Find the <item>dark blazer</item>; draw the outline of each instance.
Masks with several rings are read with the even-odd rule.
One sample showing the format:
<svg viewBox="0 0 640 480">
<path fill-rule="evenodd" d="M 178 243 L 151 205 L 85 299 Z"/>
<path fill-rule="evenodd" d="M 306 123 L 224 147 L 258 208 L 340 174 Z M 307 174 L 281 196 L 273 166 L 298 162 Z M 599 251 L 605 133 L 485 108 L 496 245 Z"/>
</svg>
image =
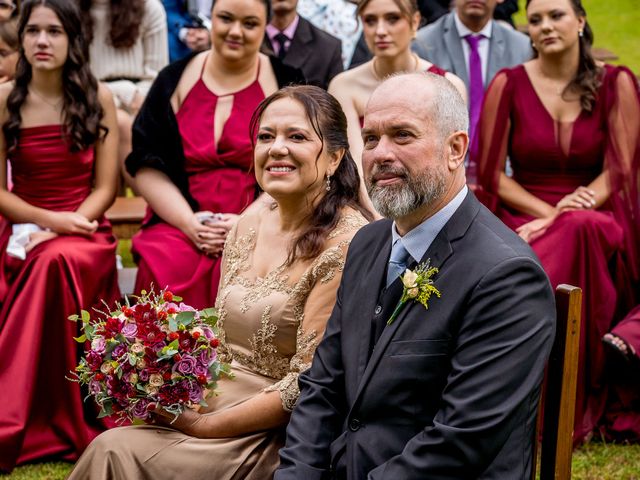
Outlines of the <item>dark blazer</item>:
<svg viewBox="0 0 640 480">
<path fill-rule="evenodd" d="M 351 242 L 335 307 L 309 371 L 300 376 L 301 394 L 288 426 L 286 446 L 281 450 L 281 465 L 275 476 L 276 480 L 359 479 L 472 479 L 521 480 L 528 477 L 531 465 L 534 428 L 543 370 L 553 341 L 555 312 L 553 294 L 547 278 L 532 250 L 469 193 L 422 258 L 440 269 L 434 280 L 442 298 L 431 297 L 428 310 L 412 301 L 390 326 L 386 326 L 370 354 L 370 334 L 372 326 L 387 321 L 403 290 L 399 279 L 378 297 L 384 282 L 391 241 L 391 221 L 383 220 L 363 227 Z"/>
<path fill-rule="evenodd" d="M 133 176 L 143 167 L 154 168 L 166 174 L 179 189 L 194 211 L 200 210 L 198 204 L 189 192 L 188 177 L 184 167 L 185 159 L 182 141 L 177 122 L 170 100 L 187 65 L 198 52 L 194 52 L 186 57 L 171 64 L 162 69 L 154 81 L 134 122 L 132 129 L 132 150 L 125 162 L 126 170 Z M 283 87 L 292 83 L 304 83 L 305 81 L 301 71 L 285 65 L 277 58 L 270 57 L 270 62 L 279 86 Z M 155 214 L 147 223 L 156 223 L 159 219 Z"/>
<path fill-rule="evenodd" d="M 341 43 L 340 40 L 316 27 L 302 17 L 299 17 L 299 22 L 290 45 L 283 60 L 284 64 L 301 70 L 308 83 L 326 89 L 331 79 L 343 70 Z M 272 52 L 273 47 L 266 33 L 264 42 Z"/>
<path fill-rule="evenodd" d="M 453 73 L 462 79 L 468 90 L 469 86 L 469 79 L 461 41 L 454 21 L 455 11 L 442 17 L 436 22 L 420 29 L 412 45 L 413 51 L 423 58 L 432 62 L 441 68 Z M 499 70 L 520 64 L 532 58 L 533 52 L 528 36 L 492 20 L 493 24 L 489 50 L 489 55 L 485 85 L 485 89 Z"/>
</svg>

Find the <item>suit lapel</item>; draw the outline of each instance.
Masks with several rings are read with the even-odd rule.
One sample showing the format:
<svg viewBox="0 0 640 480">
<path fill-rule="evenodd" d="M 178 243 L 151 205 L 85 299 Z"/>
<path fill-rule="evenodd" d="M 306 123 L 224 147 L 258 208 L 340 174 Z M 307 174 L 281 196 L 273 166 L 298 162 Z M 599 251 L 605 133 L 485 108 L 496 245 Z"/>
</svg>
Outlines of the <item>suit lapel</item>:
<svg viewBox="0 0 640 480">
<path fill-rule="evenodd" d="M 431 265 L 440 269 L 444 268 L 446 261 L 453 253 L 452 242 L 464 235 L 479 210 L 479 203 L 473 194 L 469 191 L 463 202 L 458 209 L 436 237 L 422 258 L 420 263 L 431 260 Z M 415 308 L 423 309 L 425 307 L 409 301 L 391 325 L 387 325 L 375 346 L 360 381 L 354 403 L 355 405 L 375 370 L 388 345 L 405 320 L 406 316 Z"/>
<path fill-rule="evenodd" d="M 469 82 L 464 53 L 461 42 L 454 20 L 454 13 L 450 13 L 446 20 L 444 28 L 444 43 L 447 49 L 451 62 L 454 67 L 454 73 L 463 80 L 468 90 L 469 86 Z"/>
<path fill-rule="evenodd" d="M 501 67 L 501 59 L 504 58 L 505 50 L 505 40 L 503 32 L 497 23 L 493 22 L 492 34 L 489 45 L 489 55 L 487 69 L 487 74 L 484 86 L 486 88 Z"/>
<path fill-rule="evenodd" d="M 290 46 L 284 59 L 286 64 L 296 68 L 301 68 L 309 56 L 313 53 L 311 45 L 314 37 L 309 24 L 306 20 L 299 16 L 299 22 Z"/>
</svg>

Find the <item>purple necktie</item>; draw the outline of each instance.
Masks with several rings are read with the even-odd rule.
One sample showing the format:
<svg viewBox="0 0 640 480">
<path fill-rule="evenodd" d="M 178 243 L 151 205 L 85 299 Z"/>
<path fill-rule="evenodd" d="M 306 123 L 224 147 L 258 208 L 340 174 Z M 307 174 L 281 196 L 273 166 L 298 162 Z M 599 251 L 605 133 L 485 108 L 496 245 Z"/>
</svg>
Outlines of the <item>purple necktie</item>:
<svg viewBox="0 0 640 480">
<path fill-rule="evenodd" d="M 474 139 L 474 134 L 481 110 L 484 91 L 481 60 L 478 47 L 483 35 L 468 35 L 464 37 L 470 46 L 469 61 L 469 96 L 470 124 L 469 128 L 470 138 Z"/>
</svg>

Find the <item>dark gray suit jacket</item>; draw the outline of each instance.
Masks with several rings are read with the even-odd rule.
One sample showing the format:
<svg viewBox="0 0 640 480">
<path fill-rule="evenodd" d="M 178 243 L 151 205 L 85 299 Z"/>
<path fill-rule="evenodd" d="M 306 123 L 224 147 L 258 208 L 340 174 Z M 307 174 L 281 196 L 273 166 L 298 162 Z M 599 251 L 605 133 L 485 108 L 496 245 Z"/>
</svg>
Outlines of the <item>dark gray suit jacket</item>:
<svg viewBox="0 0 640 480">
<path fill-rule="evenodd" d="M 429 248 L 422 261 L 430 257 L 432 265 L 441 268 L 434 279 L 442 298 L 431 297 L 428 310 L 418 303 L 409 303 L 392 325 L 386 326 L 371 353 L 370 342 L 373 325 L 388 319 L 402 292 L 399 280 L 383 291 L 391 240 L 391 222 L 385 219 L 362 228 L 351 242 L 336 304 L 309 371 L 300 376 L 301 395 L 291 418 L 276 480 L 363 479 L 468 479 L 523 480 L 530 472 L 535 421 L 543 371 L 552 344 L 555 314 L 553 294 L 547 278 L 532 250 L 469 193 Z"/>
<path fill-rule="evenodd" d="M 419 56 L 456 75 L 461 78 L 469 91 L 469 79 L 461 41 L 454 20 L 455 12 L 451 12 L 441 18 L 436 22 L 420 29 L 413 43 L 412 48 Z M 533 53 L 529 39 L 526 35 L 492 20 L 493 24 L 490 42 L 489 55 L 485 85 L 485 89 L 498 71 L 504 68 L 511 67 L 523 63 L 532 58 Z"/>
<path fill-rule="evenodd" d="M 340 40 L 316 27 L 302 17 L 299 17 L 299 22 L 290 46 L 283 60 L 284 64 L 301 70 L 308 84 L 314 85 L 327 89 L 330 80 L 339 73 L 343 71 L 341 44 Z M 273 47 L 266 33 L 264 42 L 273 52 Z"/>
</svg>

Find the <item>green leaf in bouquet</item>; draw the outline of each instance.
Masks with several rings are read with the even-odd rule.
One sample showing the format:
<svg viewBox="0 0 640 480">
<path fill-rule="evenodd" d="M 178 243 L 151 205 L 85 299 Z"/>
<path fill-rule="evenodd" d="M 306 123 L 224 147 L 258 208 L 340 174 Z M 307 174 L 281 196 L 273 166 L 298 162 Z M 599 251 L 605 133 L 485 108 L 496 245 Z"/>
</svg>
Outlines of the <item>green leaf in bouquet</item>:
<svg viewBox="0 0 640 480">
<path fill-rule="evenodd" d="M 199 402 L 199 405 L 203 407 L 207 407 L 208 405 L 208 404 L 205 399 L 201 399 Z"/>
<path fill-rule="evenodd" d="M 135 366 L 137 362 L 137 358 L 138 359 L 136 355 L 131 353 L 128 353 L 128 357 L 129 363 L 131 366 Z"/>
<path fill-rule="evenodd" d="M 93 335 L 95 331 L 95 327 L 89 323 L 84 326 L 84 333 L 86 337 L 86 339 L 91 340 L 93 339 Z"/>
<path fill-rule="evenodd" d="M 86 335 L 84 334 L 78 337 L 73 337 L 76 342 L 80 343 L 84 343 L 87 339 Z"/>
<path fill-rule="evenodd" d="M 67 319 L 74 322 L 78 322 L 76 321 L 80 318 L 79 315 L 75 314 L 68 316 Z"/>
<path fill-rule="evenodd" d="M 199 311 L 200 316 L 203 317 L 207 318 L 216 317 L 217 319 L 217 312 L 215 308 L 211 307 Z"/>
<path fill-rule="evenodd" d="M 90 316 L 89 312 L 85 310 L 81 310 L 81 316 L 83 323 L 88 323 L 90 320 Z"/>
<path fill-rule="evenodd" d="M 137 383 L 136 385 L 136 389 L 141 392 L 145 394 L 147 393 L 144 387 L 141 383 Z"/>
<path fill-rule="evenodd" d="M 169 318 L 169 330 L 172 332 L 174 332 L 178 330 L 178 326 L 177 322 L 175 318 Z"/>
<path fill-rule="evenodd" d="M 110 401 L 106 401 L 101 404 L 101 410 L 99 413 L 97 418 L 103 418 L 109 416 L 113 414 L 112 406 L 112 402 Z"/>
<path fill-rule="evenodd" d="M 177 314 L 175 318 L 176 321 L 186 326 L 187 325 L 191 323 L 195 317 L 195 312 L 191 311 L 185 311 Z"/>
<path fill-rule="evenodd" d="M 184 299 L 183 298 L 174 294 L 172 300 L 175 302 L 180 302 Z"/>
</svg>

